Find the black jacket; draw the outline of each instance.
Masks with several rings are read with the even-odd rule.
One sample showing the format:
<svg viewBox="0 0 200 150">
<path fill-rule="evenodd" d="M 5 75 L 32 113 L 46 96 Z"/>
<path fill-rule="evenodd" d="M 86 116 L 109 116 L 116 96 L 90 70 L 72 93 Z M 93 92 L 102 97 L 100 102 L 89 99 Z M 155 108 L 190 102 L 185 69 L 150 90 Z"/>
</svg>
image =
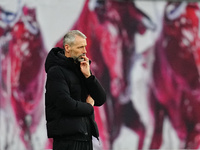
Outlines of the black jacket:
<svg viewBox="0 0 200 150">
<path fill-rule="evenodd" d="M 95 106 L 101 106 L 106 100 L 106 95 L 104 90 L 96 78 L 92 75 L 88 78 L 84 77 L 80 70 L 80 63 L 76 62 L 71 58 L 67 58 L 64 54 L 64 50 L 60 48 L 53 48 L 49 53 L 46 60 L 45 65 L 45 70 L 47 74 L 46 88 L 45 99 L 45 110 L 47 125 L 47 133 L 49 138 L 63 137 L 70 138 L 78 139 L 85 136 L 89 136 L 94 135 L 97 139 L 99 135 L 98 130 L 96 123 L 94 119 L 94 111 L 93 107 L 89 104 L 85 102 L 88 95 L 89 95 L 93 98 L 95 102 Z"/>
</svg>

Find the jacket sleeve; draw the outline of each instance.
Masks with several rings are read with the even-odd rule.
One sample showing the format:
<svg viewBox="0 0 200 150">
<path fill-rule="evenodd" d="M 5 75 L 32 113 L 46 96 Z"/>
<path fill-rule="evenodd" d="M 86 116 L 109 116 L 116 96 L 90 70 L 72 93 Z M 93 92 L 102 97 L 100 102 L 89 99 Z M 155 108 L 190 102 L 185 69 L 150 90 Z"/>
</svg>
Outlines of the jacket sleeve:
<svg viewBox="0 0 200 150">
<path fill-rule="evenodd" d="M 77 101 L 71 97 L 70 96 L 69 86 L 67 82 L 65 80 L 63 73 L 59 67 L 55 67 L 51 69 L 50 69 L 47 74 L 46 91 L 46 105 L 51 104 L 51 105 L 55 105 L 56 109 L 57 109 L 63 113 L 66 114 L 70 115 L 83 116 L 91 115 L 94 111 L 93 107 L 89 104 L 84 102 L 78 101 Z"/>
<path fill-rule="evenodd" d="M 97 79 L 94 75 L 91 75 L 90 77 L 86 79 L 86 82 L 87 88 L 91 97 L 93 98 L 95 102 L 95 106 L 100 106 L 104 104 L 106 100 L 106 94 L 104 89 L 101 85 Z"/>
</svg>

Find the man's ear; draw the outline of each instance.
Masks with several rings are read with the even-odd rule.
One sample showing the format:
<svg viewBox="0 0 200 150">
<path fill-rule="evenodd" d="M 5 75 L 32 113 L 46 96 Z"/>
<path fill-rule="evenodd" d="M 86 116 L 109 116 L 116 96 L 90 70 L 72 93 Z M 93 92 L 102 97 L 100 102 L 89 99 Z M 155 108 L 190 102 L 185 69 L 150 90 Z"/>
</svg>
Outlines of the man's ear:
<svg viewBox="0 0 200 150">
<path fill-rule="evenodd" d="M 67 44 L 63 47 L 65 48 L 65 52 L 68 53 L 69 53 L 69 49 L 70 49 L 68 44 Z"/>
</svg>

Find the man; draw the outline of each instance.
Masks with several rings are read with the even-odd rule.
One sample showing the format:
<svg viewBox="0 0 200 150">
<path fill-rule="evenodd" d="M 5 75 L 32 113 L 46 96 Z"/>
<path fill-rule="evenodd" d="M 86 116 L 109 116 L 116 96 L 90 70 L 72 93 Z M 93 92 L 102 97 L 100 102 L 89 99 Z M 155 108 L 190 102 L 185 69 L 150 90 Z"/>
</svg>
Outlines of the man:
<svg viewBox="0 0 200 150">
<path fill-rule="evenodd" d="M 103 105 L 106 100 L 106 95 L 104 90 L 96 78 L 92 74 L 90 70 L 90 61 L 85 54 L 87 53 L 86 48 L 87 44 L 86 40 L 86 36 L 78 30 L 72 30 L 67 33 L 64 37 L 63 41 L 63 45 L 64 49 L 58 48 L 53 48 L 49 53 L 46 60 L 45 65 L 45 69 L 47 73 L 46 89 L 45 98 L 46 115 L 47 125 L 47 133 L 49 138 L 53 138 L 53 150 L 92 150 L 92 135 L 98 139 L 99 134 L 97 126 L 94 120 L 94 111 L 93 106 L 99 106 Z"/>
</svg>

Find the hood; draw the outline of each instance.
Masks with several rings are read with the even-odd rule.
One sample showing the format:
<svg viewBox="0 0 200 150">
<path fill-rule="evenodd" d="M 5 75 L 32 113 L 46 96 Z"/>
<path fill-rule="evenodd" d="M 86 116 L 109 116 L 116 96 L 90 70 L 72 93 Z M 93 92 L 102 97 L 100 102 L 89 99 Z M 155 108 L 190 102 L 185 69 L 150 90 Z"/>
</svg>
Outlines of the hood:
<svg viewBox="0 0 200 150">
<path fill-rule="evenodd" d="M 59 65 L 60 66 L 70 66 L 69 64 L 73 63 L 73 59 L 71 58 L 67 58 L 64 54 L 64 49 L 62 49 L 58 47 L 54 48 L 52 48 L 48 54 L 45 62 L 45 71 L 48 72 L 48 71 L 51 67 Z"/>
</svg>

